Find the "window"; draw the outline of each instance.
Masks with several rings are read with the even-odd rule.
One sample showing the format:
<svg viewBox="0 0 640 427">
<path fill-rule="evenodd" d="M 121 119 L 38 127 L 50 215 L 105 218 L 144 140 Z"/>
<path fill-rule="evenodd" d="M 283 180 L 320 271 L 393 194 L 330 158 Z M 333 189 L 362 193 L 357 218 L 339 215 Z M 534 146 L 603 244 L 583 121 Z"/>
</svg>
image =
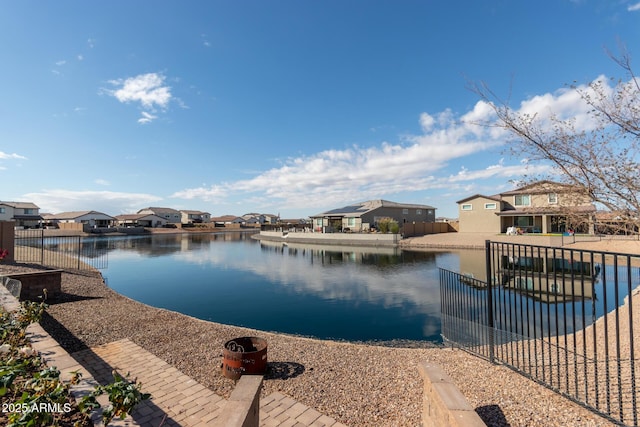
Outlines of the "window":
<svg viewBox="0 0 640 427">
<path fill-rule="evenodd" d="M 24 214 L 27 215 L 31 215 L 35 214 L 34 209 L 25 208 L 24 210 Z"/>
<path fill-rule="evenodd" d="M 355 222 L 355 218 L 351 217 L 350 216 L 347 220 L 347 225 L 350 227 L 352 227 L 356 225 Z"/>
<path fill-rule="evenodd" d="M 549 193 L 548 196 L 548 203 L 551 204 L 557 204 L 558 202 L 558 200 L 557 193 Z"/>
<path fill-rule="evenodd" d="M 497 204 L 495 203 L 485 203 L 484 206 L 485 209 L 491 210 L 495 210 L 497 208 Z"/>
<path fill-rule="evenodd" d="M 0 214 L 2 214 L 6 213 L 6 208 L 2 207 L 0 207 Z"/>
<path fill-rule="evenodd" d="M 519 227 L 529 227 L 533 226 L 533 217 L 529 216 L 515 216 L 514 221 L 515 225 Z"/>
<path fill-rule="evenodd" d="M 469 211 L 472 210 L 472 204 L 464 204 L 462 205 L 461 206 L 461 210 L 465 211 Z"/>
<path fill-rule="evenodd" d="M 434 215 L 434 211 L 432 210 L 428 210 L 427 213 L 429 215 Z"/>
<path fill-rule="evenodd" d="M 416 211 L 416 215 L 420 215 L 422 214 L 422 210 L 421 209 L 417 209 Z"/>
<path fill-rule="evenodd" d="M 408 214 L 409 212 L 409 210 L 407 209 L 403 209 L 402 213 L 404 214 Z"/>
<path fill-rule="evenodd" d="M 515 206 L 530 206 L 530 196 L 528 195 L 516 195 L 515 198 Z"/>
</svg>

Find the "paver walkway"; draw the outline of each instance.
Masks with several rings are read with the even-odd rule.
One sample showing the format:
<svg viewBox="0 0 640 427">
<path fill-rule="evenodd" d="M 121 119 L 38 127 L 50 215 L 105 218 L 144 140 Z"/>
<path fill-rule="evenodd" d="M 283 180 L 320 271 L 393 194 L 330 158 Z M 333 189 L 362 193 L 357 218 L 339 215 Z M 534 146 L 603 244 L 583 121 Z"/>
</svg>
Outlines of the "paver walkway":
<svg viewBox="0 0 640 427">
<path fill-rule="evenodd" d="M 86 368 L 96 381 L 105 384 L 112 380 L 112 370 L 117 369 L 121 375 L 130 374 L 130 378 L 135 378 L 141 383 L 143 392 L 151 393 L 152 399 L 138 404 L 131 417 L 113 425 L 132 426 L 186 426 L 203 427 L 208 425 L 219 415 L 224 399 L 174 367 L 127 339 L 114 342 L 74 353 L 73 358 Z M 260 426 L 319 426 L 344 427 L 344 425 L 327 416 L 276 391 L 260 401 Z"/>
</svg>

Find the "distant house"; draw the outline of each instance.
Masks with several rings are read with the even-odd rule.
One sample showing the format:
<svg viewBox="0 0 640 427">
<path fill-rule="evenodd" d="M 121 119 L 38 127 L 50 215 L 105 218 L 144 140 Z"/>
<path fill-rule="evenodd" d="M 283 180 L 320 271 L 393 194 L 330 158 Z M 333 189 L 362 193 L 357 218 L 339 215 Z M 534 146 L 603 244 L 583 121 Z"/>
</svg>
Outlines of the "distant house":
<svg viewBox="0 0 640 427">
<path fill-rule="evenodd" d="M 233 215 L 223 215 L 225 216 L 215 217 L 211 217 L 210 221 L 215 223 L 216 226 L 224 226 L 228 224 L 244 224 L 247 222 L 244 218 Z"/>
<path fill-rule="evenodd" d="M 385 200 L 372 200 L 332 210 L 311 216 L 314 231 L 328 232 L 345 231 L 367 231 L 371 226 L 376 226 L 379 220 L 385 218 L 391 218 L 397 221 L 400 226 L 405 223 L 420 222 L 435 222 L 435 207 L 427 205 L 398 203 Z"/>
<path fill-rule="evenodd" d="M 38 226 L 42 220 L 42 218 L 39 212 L 39 207 L 33 203 L 27 202 L 22 202 L 0 201 L 0 221 L 15 221 L 17 227 L 30 228 Z"/>
<path fill-rule="evenodd" d="M 184 224 L 205 223 L 209 223 L 211 217 L 210 213 L 194 210 L 180 210 L 181 216 L 181 222 Z"/>
<path fill-rule="evenodd" d="M 96 211 L 73 211 L 71 212 L 64 212 L 56 214 L 48 214 L 44 216 L 44 220 L 51 224 L 61 224 L 70 223 L 83 224 L 83 226 L 90 228 L 104 228 L 113 226 L 115 223 L 115 217 Z"/>
<path fill-rule="evenodd" d="M 147 207 L 149 208 L 142 209 L 137 212 L 139 214 L 153 214 L 165 219 L 167 223 L 174 224 L 178 224 L 182 223 L 182 214 L 177 210 L 171 208 L 159 207 Z"/>
<path fill-rule="evenodd" d="M 550 181 L 542 181 L 492 196 L 477 194 L 458 201 L 459 225 L 459 232 L 475 232 L 504 233 L 513 228 L 519 229 L 523 232 L 548 233 L 554 233 L 563 232 L 570 227 L 579 228 L 581 232 L 593 232 L 593 216 L 597 210 L 589 198 L 578 193 L 570 186 Z"/>
<path fill-rule="evenodd" d="M 247 224 L 261 224 L 259 225 L 268 224 L 276 224 L 278 221 L 279 215 L 267 214 L 253 213 L 249 213 L 242 216 L 245 220 Z"/>
<path fill-rule="evenodd" d="M 163 227 L 167 224 L 167 220 L 159 216 L 152 214 L 125 214 L 116 216 L 116 222 L 119 227 L 146 227 L 150 228 Z"/>
</svg>

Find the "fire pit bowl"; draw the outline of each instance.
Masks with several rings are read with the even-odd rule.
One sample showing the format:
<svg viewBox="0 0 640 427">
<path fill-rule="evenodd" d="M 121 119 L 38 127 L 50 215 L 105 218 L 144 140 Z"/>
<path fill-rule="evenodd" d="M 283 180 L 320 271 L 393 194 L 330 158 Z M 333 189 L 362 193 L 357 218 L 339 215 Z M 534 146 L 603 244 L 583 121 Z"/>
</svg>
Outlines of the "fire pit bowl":
<svg viewBox="0 0 640 427">
<path fill-rule="evenodd" d="M 267 358 L 267 344 L 266 340 L 256 337 L 240 337 L 227 341 L 224 346 L 223 353 L 222 373 L 225 377 L 236 380 L 240 378 L 243 374 L 254 375 L 258 374 L 262 375 L 266 372 Z"/>
</svg>

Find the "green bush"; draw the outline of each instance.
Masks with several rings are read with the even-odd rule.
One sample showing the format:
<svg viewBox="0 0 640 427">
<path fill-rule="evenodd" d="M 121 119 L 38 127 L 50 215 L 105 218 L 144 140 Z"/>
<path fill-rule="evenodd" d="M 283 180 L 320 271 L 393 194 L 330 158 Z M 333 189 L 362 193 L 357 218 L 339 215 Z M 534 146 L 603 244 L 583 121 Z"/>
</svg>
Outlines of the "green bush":
<svg viewBox="0 0 640 427">
<path fill-rule="evenodd" d="M 391 218 L 386 217 L 388 218 L 383 218 L 378 221 L 377 226 L 380 232 L 385 234 L 389 232 L 396 234 L 399 232 L 399 226 L 397 221 Z"/>
</svg>

